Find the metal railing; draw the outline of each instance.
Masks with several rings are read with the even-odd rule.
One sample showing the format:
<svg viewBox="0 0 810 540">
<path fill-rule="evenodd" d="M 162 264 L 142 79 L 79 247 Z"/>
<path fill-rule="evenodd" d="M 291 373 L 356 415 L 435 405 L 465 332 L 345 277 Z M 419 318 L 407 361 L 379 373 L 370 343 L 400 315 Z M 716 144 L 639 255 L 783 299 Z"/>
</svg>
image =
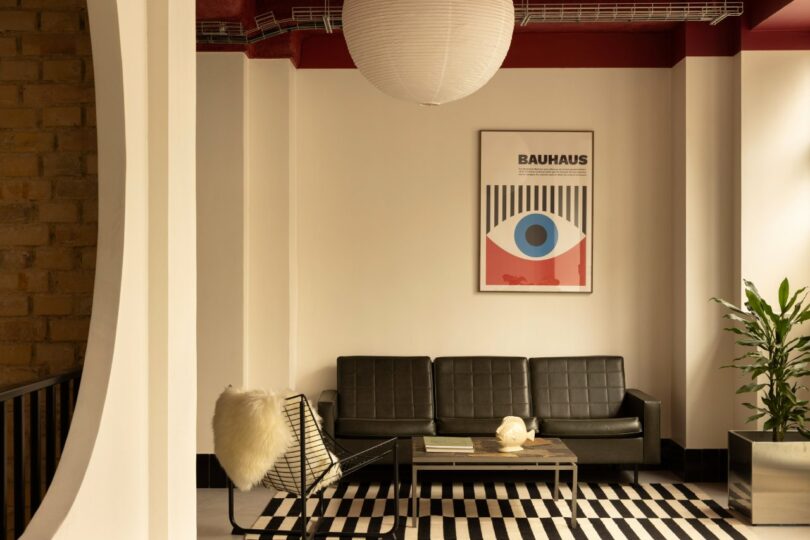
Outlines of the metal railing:
<svg viewBox="0 0 810 540">
<path fill-rule="evenodd" d="M 541 3 L 515 2 L 515 23 L 520 26 L 560 23 L 622 23 L 645 22 L 705 22 L 714 25 L 729 17 L 738 17 L 743 14 L 744 6 L 742 1 L 706 1 L 702 2 L 633 2 L 611 3 Z M 288 18 L 278 19 L 272 11 L 254 17 L 254 27 L 245 30 L 242 23 L 223 21 L 198 21 L 196 31 L 198 44 L 240 44 L 245 45 L 297 30 L 318 30 L 330 33 L 342 27 L 342 7 L 328 6 L 294 7 Z"/>
<path fill-rule="evenodd" d="M 713 2 L 644 2 L 604 3 L 554 4 L 551 3 L 516 5 L 515 13 L 517 22 L 522 26 L 541 23 L 584 23 L 597 22 L 602 23 L 627 22 L 706 22 L 715 25 L 728 17 L 735 17 L 743 15 L 743 1 L 715 1 Z"/>
<path fill-rule="evenodd" d="M 75 370 L 23 385 L 0 389 L 0 478 L 0 540 L 19 538 L 38 507 L 53 478 L 67 435 L 80 384 L 81 370 Z"/>
</svg>

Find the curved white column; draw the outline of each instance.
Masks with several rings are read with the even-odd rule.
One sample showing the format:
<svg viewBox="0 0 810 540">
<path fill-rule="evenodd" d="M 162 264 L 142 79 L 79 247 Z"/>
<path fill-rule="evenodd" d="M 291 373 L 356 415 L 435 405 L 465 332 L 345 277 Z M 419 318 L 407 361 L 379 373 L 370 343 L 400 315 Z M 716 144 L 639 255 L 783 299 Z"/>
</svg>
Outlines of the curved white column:
<svg viewBox="0 0 810 540">
<path fill-rule="evenodd" d="M 24 535 L 24 539 L 153 538 L 195 538 L 194 434 L 196 401 L 195 298 L 196 287 L 194 161 L 195 105 L 194 0 L 88 0 L 96 84 L 99 164 L 99 233 L 94 303 L 82 383 L 68 439 L 52 485 Z"/>
</svg>

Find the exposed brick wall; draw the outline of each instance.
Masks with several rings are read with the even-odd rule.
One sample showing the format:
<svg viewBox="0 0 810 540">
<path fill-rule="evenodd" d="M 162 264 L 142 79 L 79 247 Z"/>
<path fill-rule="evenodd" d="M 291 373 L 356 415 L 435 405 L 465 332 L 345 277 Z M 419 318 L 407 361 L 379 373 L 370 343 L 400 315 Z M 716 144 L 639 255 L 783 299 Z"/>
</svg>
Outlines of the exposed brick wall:
<svg viewBox="0 0 810 540">
<path fill-rule="evenodd" d="M 0 387 L 75 368 L 83 363 L 92 301 L 97 230 L 97 167 L 93 69 L 85 0 L 0 0 Z"/>
</svg>

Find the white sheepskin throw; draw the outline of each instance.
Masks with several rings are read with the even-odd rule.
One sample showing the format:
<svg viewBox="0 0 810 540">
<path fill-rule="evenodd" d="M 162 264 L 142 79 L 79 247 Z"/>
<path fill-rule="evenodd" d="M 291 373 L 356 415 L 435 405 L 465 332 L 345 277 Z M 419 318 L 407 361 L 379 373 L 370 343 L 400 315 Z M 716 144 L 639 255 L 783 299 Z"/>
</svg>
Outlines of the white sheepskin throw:
<svg viewBox="0 0 810 540">
<path fill-rule="evenodd" d="M 226 473 L 237 488 L 243 491 L 249 490 L 263 478 L 265 474 L 286 451 L 292 440 L 292 434 L 285 417 L 284 408 L 284 397 L 274 395 L 261 390 L 246 391 L 229 387 L 219 397 L 216 404 L 213 422 L 215 454 Z"/>
</svg>

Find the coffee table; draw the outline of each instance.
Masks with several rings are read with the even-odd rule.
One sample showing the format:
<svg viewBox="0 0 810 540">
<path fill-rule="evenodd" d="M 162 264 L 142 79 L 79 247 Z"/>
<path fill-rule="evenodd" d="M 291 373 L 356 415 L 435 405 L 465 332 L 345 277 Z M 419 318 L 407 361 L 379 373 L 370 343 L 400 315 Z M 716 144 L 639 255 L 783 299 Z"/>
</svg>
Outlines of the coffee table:
<svg viewBox="0 0 810 540">
<path fill-rule="evenodd" d="M 554 480 L 553 499 L 557 501 L 559 494 L 559 471 L 572 471 L 573 477 L 572 487 L 570 528 L 576 528 L 577 498 L 577 457 L 560 439 L 552 438 L 525 442 L 522 451 L 504 453 L 498 451 L 499 445 L 494 437 L 472 437 L 474 452 L 470 453 L 450 452 L 434 453 L 425 451 L 424 437 L 412 437 L 412 501 L 413 505 L 412 526 L 416 526 L 419 510 L 417 473 L 422 470 L 467 470 L 554 471 Z"/>
</svg>

